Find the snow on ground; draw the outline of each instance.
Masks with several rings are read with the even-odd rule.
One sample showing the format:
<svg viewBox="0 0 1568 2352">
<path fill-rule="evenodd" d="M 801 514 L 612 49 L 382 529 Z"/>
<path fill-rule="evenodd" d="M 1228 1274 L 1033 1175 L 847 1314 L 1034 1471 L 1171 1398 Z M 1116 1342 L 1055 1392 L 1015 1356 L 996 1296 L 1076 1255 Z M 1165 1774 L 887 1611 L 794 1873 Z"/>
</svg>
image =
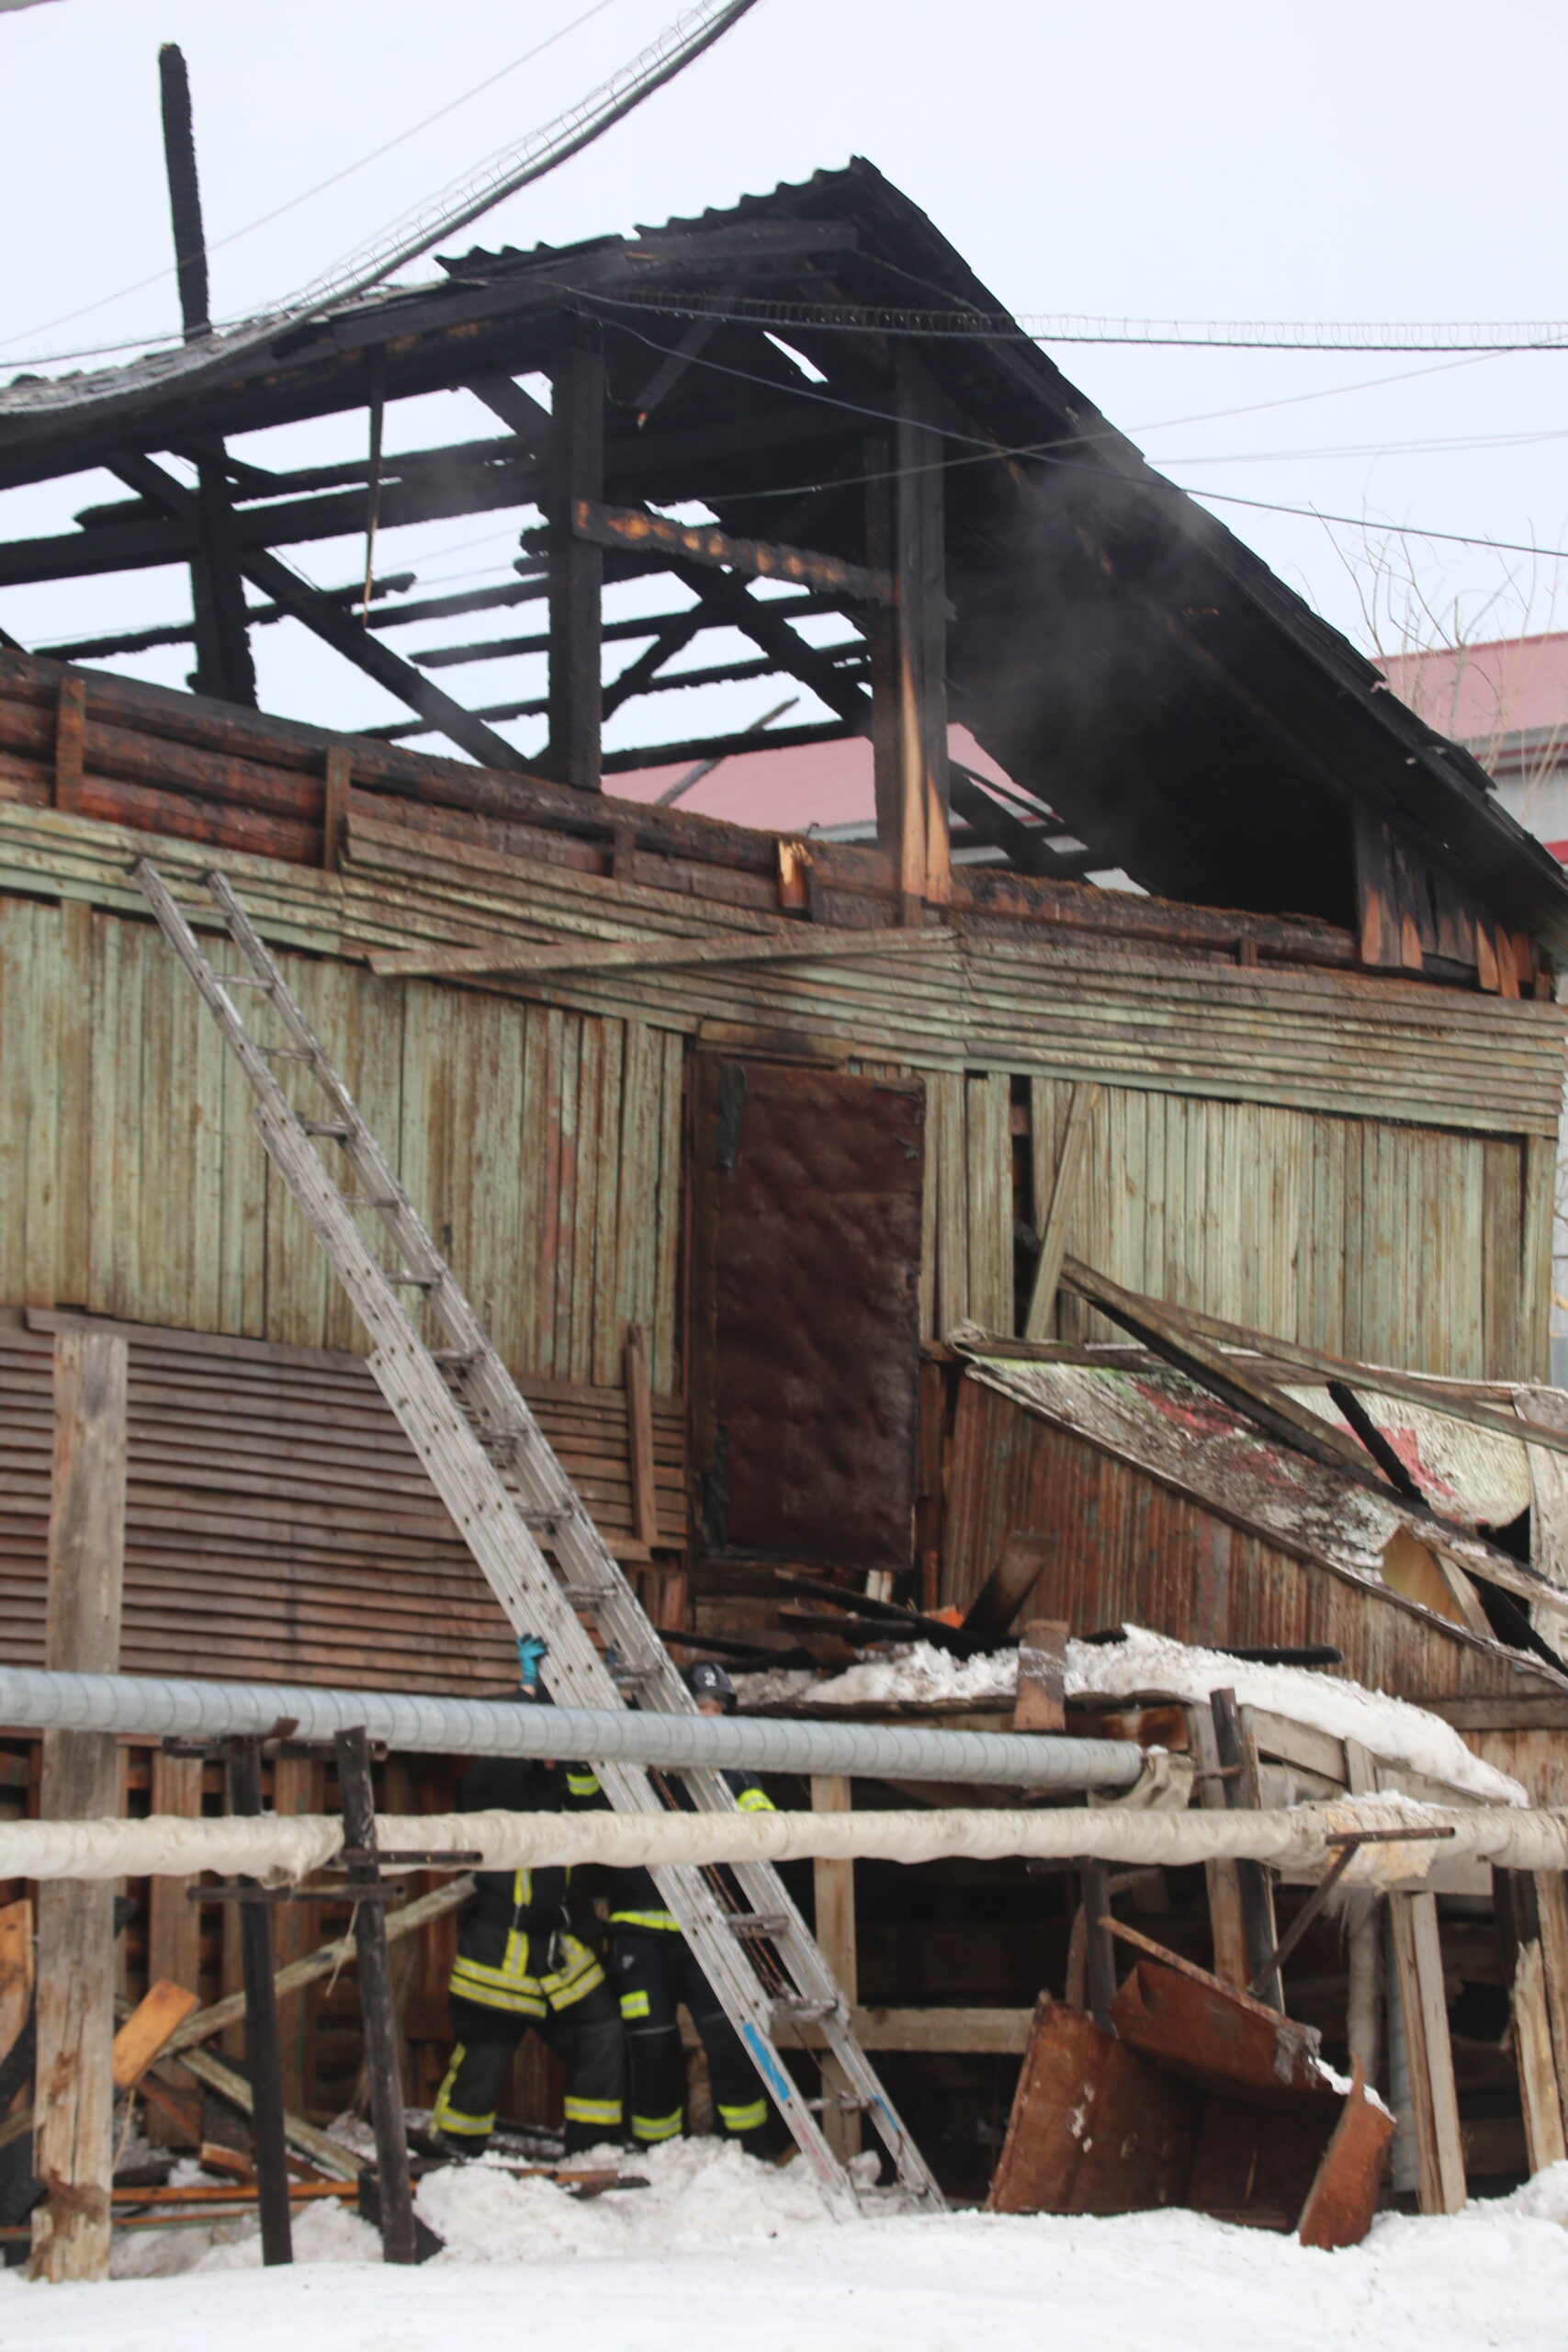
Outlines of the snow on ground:
<svg viewBox="0 0 1568 2352">
<path fill-rule="evenodd" d="M 1153 1691 L 1204 1700 L 1217 1688 L 1234 1688 L 1238 1701 L 1364 1744 L 1376 1755 L 1488 1801 L 1524 1804 L 1529 1800 L 1519 1783 L 1475 1756 L 1451 1726 L 1419 1707 L 1342 1678 L 1303 1668 L 1250 1663 L 1127 1624 L 1121 1641 L 1100 1645 L 1068 1641 L 1066 1685 L 1067 1696 L 1127 1696 Z M 827 1707 L 908 1702 L 963 1706 L 1013 1700 L 1017 1678 L 1016 1647 L 964 1661 L 919 1641 L 820 1680 L 806 1671 L 779 1670 L 735 1678 L 742 1708 L 785 1702 Z"/>
<path fill-rule="evenodd" d="M 651 2188 L 579 2203 L 547 2182 L 513 2180 L 487 2165 L 435 2177 L 421 2192 L 425 2215 L 453 2231 L 452 2249 L 413 2272 L 383 2268 L 370 2230 L 347 2214 L 314 2210 L 296 2227 L 297 2266 L 261 2274 L 254 2236 L 207 2251 L 193 2271 L 91 2286 L 27 2286 L 15 2272 L 0 2280 L 0 2343 L 44 2352 L 446 2352 L 479 2342 L 688 2352 L 694 2340 L 779 2352 L 973 2352 L 976 2342 L 1158 2345 L 1161 2352 L 1212 2352 L 1215 2344 L 1266 2343 L 1269 2352 L 1559 2352 L 1568 2289 L 1568 2165 L 1560 2165 L 1507 2200 L 1472 2206 L 1452 2220 L 1381 2219 L 1365 2245 L 1332 2256 L 1304 2250 L 1293 2240 L 1171 2211 L 1114 2219 L 1002 2218 L 969 2213 L 832 2224 L 796 2165 L 779 2171 L 710 2140 L 679 2143 L 634 2160 Z"/>
</svg>

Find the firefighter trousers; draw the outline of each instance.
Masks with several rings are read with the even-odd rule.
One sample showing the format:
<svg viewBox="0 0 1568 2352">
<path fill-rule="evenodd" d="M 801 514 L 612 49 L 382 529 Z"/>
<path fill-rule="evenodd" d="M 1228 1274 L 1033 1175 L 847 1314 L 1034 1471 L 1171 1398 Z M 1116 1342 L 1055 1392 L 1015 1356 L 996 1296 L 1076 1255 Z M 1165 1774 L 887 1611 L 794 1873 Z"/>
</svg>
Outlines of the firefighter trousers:
<svg viewBox="0 0 1568 2352">
<path fill-rule="evenodd" d="M 623 2136 L 626 2064 L 624 2036 L 615 1997 L 603 1977 L 563 2010 L 547 2006 L 540 2016 L 492 2008 L 453 1993 L 450 1999 L 455 2047 L 432 2114 L 433 2127 L 452 2144 L 478 2154 L 485 2147 L 495 2122 L 498 2098 L 512 2055 L 530 2028 L 566 2063 L 564 2146 L 570 2155 Z"/>
<path fill-rule="evenodd" d="M 767 2154 L 769 2105 L 757 2072 L 682 1936 L 669 1930 L 615 1928 L 608 1973 L 626 2030 L 633 2141 L 649 2145 L 679 2135 L 684 2121 L 685 2067 L 677 2012 L 684 2005 L 706 2052 L 716 2115 L 722 2132 L 756 2155 Z"/>
</svg>

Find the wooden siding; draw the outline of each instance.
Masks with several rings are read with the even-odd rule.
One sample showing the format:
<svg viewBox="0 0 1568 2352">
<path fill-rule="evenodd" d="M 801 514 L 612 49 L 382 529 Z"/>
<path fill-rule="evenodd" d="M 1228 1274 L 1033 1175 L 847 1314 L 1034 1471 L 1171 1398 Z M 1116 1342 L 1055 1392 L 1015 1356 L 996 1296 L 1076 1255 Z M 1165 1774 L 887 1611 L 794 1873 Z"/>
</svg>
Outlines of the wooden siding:
<svg viewBox="0 0 1568 2352">
<path fill-rule="evenodd" d="M 1336 1353 L 1464 1377 L 1537 1378 L 1546 1374 L 1551 1159 L 1533 1141 L 1110 1086 L 1100 1091 L 1066 1243 L 1070 1252 L 1126 1286 Z M 924 1337 L 939 1338 L 964 1319 L 1012 1334 L 1012 1150 L 1005 1076 L 931 1079 Z M 1036 1078 L 1028 1088 L 1033 1220 L 1049 1201 L 1073 1089 L 1062 1081 Z M 1065 1294 L 1058 1297 L 1056 1336 L 1073 1341 L 1125 1336 Z"/>
<path fill-rule="evenodd" d="M 0 1302 L 18 1306 L 68 1305 L 138 1322 L 248 1335 L 301 1346 L 361 1347 L 355 1319 L 313 1238 L 271 1171 L 249 1121 L 249 1090 L 156 928 L 72 902 L 0 897 Z M 426 984 L 377 980 L 359 965 L 284 953 L 288 979 L 514 1370 L 551 1379 L 615 1385 L 626 1323 L 647 1327 L 654 1386 L 675 1386 L 682 1043 L 649 1026 Z"/>
<path fill-rule="evenodd" d="M 1051 1544 L 1050 1559 L 1020 1614 L 1062 1620 L 1080 1635 L 1131 1622 L 1189 1642 L 1223 1646 L 1332 1645 L 1343 1653 L 1342 1674 L 1374 1689 L 1414 1700 L 1517 1695 L 1533 1688 L 1535 1669 L 1385 1589 L 1287 1554 L 1233 1526 L 1157 1480 L 1112 1459 L 972 1378 L 959 1383 L 942 1566 L 941 1601 L 964 1609 L 978 1590 L 1010 1531 L 1043 1530 Z M 1558 1679 L 1540 1669 L 1540 1685 L 1556 1690 Z"/>
<path fill-rule="evenodd" d="M 690 1035 L 786 1031 L 834 1054 L 881 1057 L 918 1067 L 1104 1080 L 1141 1090 L 1400 1120 L 1416 1105 L 1431 1123 L 1472 1131 L 1555 1136 L 1564 1019 L 1557 1007 L 1379 976 L 1246 966 L 1190 951 L 1115 948 L 1104 940 L 1035 924 L 1029 936 L 998 934 L 992 918 L 957 916 L 919 953 L 770 967 L 592 970 L 457 983 L 488 994 L 545 1001 L 604 1017 L 636 1018 Z M 151 853 L 186 888 L 215 864 L 236 879 L 265 935 L 348 959 L 492 935 L 518 944 L 569 933 L 575 941 L 755 930 L 773 916 L 355 817 L 342 875 L 213 850 L 57 812 L 0 803 L 0 888 L 89 898 L 96 905 L 140 908 L 127 865 Z"/>
<path fill-rule="evenodd" d="M 353 1355 L 169 1332 L 139 1332 L 131 1338 L 123 1663 L 127 1670 L 493 1695 L 512 1676 L 512 1636 L 497 1603 L 367 1370 Z M 9 1663 L 42 1664 L 52 1430 L 51 1336 L 13 1324 L 0 1327 L 0 1594 Z M 525 1391 L 612 1550 L 637 1562 L 624 1391 L 532 1379 Z M 654 1398 L 655 1476 L 661 1544 L 684 1542 L 684 1417 L 675 1398 Z"/>
</svg>

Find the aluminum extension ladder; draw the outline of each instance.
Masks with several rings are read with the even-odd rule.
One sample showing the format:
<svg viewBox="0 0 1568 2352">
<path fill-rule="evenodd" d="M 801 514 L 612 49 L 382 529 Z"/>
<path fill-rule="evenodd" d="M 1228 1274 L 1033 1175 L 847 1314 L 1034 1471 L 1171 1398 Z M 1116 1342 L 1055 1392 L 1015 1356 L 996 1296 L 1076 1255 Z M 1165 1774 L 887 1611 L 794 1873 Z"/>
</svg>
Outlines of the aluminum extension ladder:
<svg viewBox="0 0 1568 2352">
<path fill-rule="evenodd" d="M 255 1099 L 253 1116 L 265 1149 L 315 1234 L 374 1343 L 367 1365 L 516 1632 L 539 1634 L 550 1645 L 547 1681 L 558 1704 L 585 1707 L 625 1706 L 626 1690 L 645 1711 L 692 1712 L 695 1703 L 616 1562 L 234 892 L 219 872 L 205 881 L 239 968 L 215 970 L 155 865 L 141 860 L 133 876 L 249 1080 Z M 773 1866 L 743 1863 L 732 1870 L 742 1907 L 727 1910 L 708 1876 L 691 1866 L 656 1869 L 655 1881 L 833 2209 L 847 2213 L 886 2199 L 940 2211 L 943 2197 L 853 2034 L 845 1996 Z M 818 2116 L 835 2107 L 864 2112 L 886 2146 L 903 2195 L 865 2189 L 827 2144 Z M 816 2021 L 849 2089 L 808 2101 L 780 2061 L 774 2025 Z M 660 1801 L 645 1769 L 607 1763 L 595 1769 L 616 1810 L 656 1811 Z M 292 1105 L 274 1072 L 279 1061 L 308 1069 L 324 1096 L 323 1117 L 307 1117 Z M 255 1039 L 229 992 L 257 989 L 281 1024 L 283 1043 Z M 699 1810 L 727 1812 L 736 1802 L 719 1771 L 695 1769 L 681 1775 Z M 399 1295 L 412 1292 L 433 1312 L 449 1344 L 432 1351 Z M 379 1263 L 355 1219 L 374 1214 L 391 1250 L 390 1270 Z M 332 1144 L 347 1162 L 351 1190 L 333 1181 L 319 1148 Z M 614 1675 L 580 1619 L 589 1619 L 617 1662 Z M 771 1968 L 782 1990 L 769 1991 L 752 1961 L 754 1951 Z"/>
</svg>

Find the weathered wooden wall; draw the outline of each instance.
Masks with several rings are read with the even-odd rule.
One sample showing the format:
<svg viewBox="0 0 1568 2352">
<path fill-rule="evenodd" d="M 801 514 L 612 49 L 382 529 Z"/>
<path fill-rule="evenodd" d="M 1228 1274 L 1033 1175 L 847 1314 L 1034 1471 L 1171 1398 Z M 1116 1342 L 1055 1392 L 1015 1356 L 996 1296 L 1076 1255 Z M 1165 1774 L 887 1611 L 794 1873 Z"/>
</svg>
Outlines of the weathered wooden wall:
<svg viewBox="0 0 1568 2352">
<path fill-rule="evenodd" d="M 1552 1151 L 1544 1136 L 1480 1134 L 1416 1122 L 1422 1105 L 1413 1086 L 1408 1124 L 1118 1085 L 1103 1087 L 1094 1111 L 1066 1244 L 1070 1252 L 1127 1286 L 1336 1353 L 1471 1378 L 1544 1377 L 1548 1327 Z M 930 1074 L 923 1336 L 937 1339 L 965 1319 L 1003 1334 L 1014 1333 L 1014 1207 L 1037 1225 L 1049 1200 L 1073 1086 L 1044 1077 L 1015 1089 L 1005 1073 Z M 1125 1337 L 1074 1299 L 1058 1297 L 1056 1335 L 1069 1340 Z"/>
<path fill-rule="evenodd" d="M 364 1364 L 350 1354 L 152 1331 L 130 1337 L 125 1589 L 120 1658 L 128 1671 L 489 1695 L 513 1676 L 513 1638 L 500 1607 Z M 43 1664 L 52 1408 L 51 1333 L 0 1317 L 0 1602 L 7 1663 Z M 649 1553 L 637 1539 L 625 1392 L 525 1378 L 529 1403 L 612 1549 L 637 1572 Z M 684 1539 L 685 1460 L 682 1411 L 675 1398 L 653 1399 L 654 1494 L 660 1545 L 678 1552 Z"/>
<path fill-rule="evenodd" d="M 156 927 L 73 902 L 0 898 L 0 1304 L 80 1306 L 94 1314 L 308 1346 L 362 1347 L 351 1312 L 303 1220 L 272 1174 L 249 1120 L 249 1090 Z M 626 1323 L 648 1328 L 654 1387 L 675 1385 L 682 1091 L 682 1041 L 637 1021 L 604 1019 L 432 984 L 377 980 L 360 965 L 285 954 L 288 978 L 514 1370 L 577 1383 L 618 1384 Z"/>
</svg>

